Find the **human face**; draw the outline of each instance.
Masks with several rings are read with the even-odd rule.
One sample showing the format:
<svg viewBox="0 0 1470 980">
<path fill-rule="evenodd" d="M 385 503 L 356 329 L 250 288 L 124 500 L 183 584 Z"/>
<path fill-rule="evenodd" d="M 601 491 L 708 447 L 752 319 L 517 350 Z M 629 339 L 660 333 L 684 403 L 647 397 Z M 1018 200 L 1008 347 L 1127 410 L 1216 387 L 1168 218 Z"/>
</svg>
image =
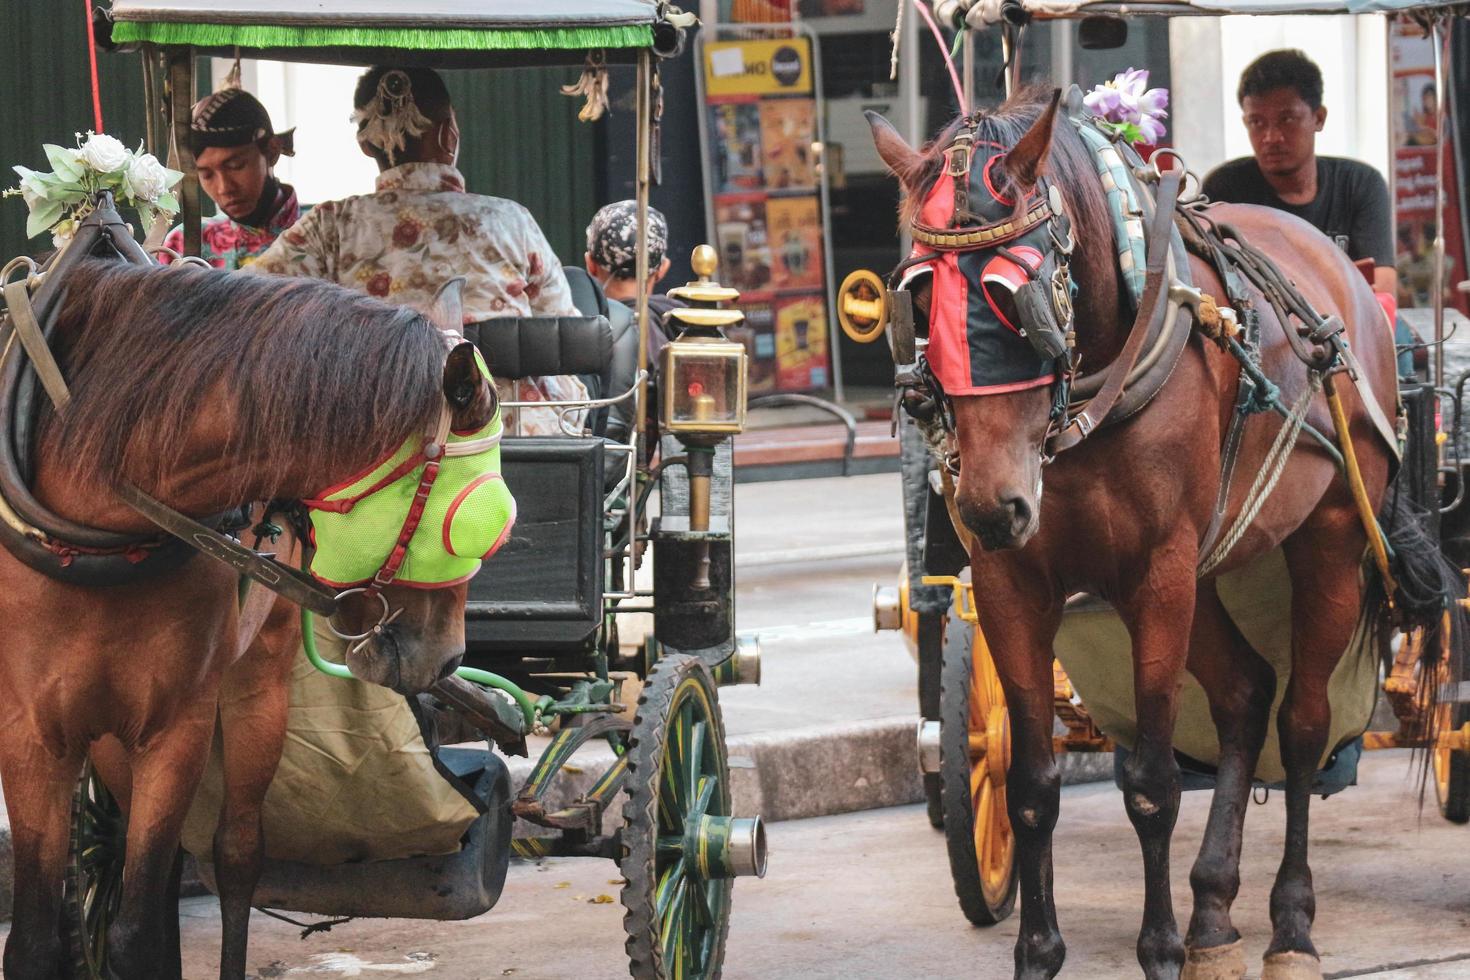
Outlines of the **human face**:
<svg viewBox="0 0 1470 980">
<path fill-rule="evenodd" d="M 1268 175 L 1289 175 L 1300 171 L 1315 161 L 1315 134 L 1321 131 L 1326 117 L 1325 106 L 1313 110 L 1294 88 L 1286 87 L 1246 96 L 1242 102 L 1243 120 L 1257 162 L 1262 172 Z"/>
<path fill-rule="evenodd" d="M 225 214 L 238 221 L 250 216 L 256 209 L 271 167 L 266 155 L 255 142 L 241 147 L 212 147 L 204 149 L 196 158 L 197 172 L 203 189 Z"/>
</svg>

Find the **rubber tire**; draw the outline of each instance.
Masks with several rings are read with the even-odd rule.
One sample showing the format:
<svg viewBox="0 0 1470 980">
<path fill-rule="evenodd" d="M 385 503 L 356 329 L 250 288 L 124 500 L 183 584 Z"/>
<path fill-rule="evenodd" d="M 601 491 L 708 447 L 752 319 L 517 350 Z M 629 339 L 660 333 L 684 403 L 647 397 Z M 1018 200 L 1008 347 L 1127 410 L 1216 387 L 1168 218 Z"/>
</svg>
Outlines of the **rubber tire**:
<svg viewBox="0 0 1470 980">
<path fill-rule="evenodd" d="M 937 830 L 944 830 L 944 815 L 942 793 L 942 779 L 939 773 L 923 773 L 922 778 L 926 804 L 926 813 L 931 827 Z"/>
<path fill-rule="evenodd" d="M 700 689 L 709 707 L 707 744 L 714 749 L 719 789 L 717 803 L 710 809 L 730 813 L 730 785 L 723 724 L 715 685 L 707 667 L 697 657 L 665 651 L 645 679 L 628 745 L 628 775 L 619 867 L 626 882 L 619 895 L 625 908 L 624 925 L 630 974 L 637 980 L 665 980 L 673 974 L 666 970 L 655 910 L 655 895 L 658 883 L 655 860 L 658 823 L 657 808 L 662 764 L 675 700 L 687 686 Z M 689 980 L 715 980 L 721 973 L 729 924 L 731 881 L 725 878 L 713 942 L 704 972 L 687 976 Z"/>
<path fill-rule="evenodd" d="M 1458 824 L 1470 823 L 1470 752 L 1456 750 L 1442 755 L 1436 752 L 1433 756 L 1433 771 L 1436 795 L 1440 813 L 1447 821 Z M 1445 705 L 1451 729 L 1460 729 L 1470 718 L 1470 704 Z"/>
<path fill-rule="evenodd" d="M 1018 890 L 1012 837 L 1004 885 L 986 894 L 981 875 L 981 857 L 975 843 L 976 816 L 973 803 L 969 749 L 973 638 L 975 629 L 951 610 L 945 624 L 941 681 L 941 750 L 940 771 L 945 835 L 954 888 L 963 914 L 974 926 L 993 926 L 1012 915 Z"/>
<path fill-rule="evenodd" d="M 122 870 L 119 845 L 126 835 L 126 818 L 88 761 L 84 766 L 72 801 L 68 858 L 64 881 L 61 923 L 61 938 L 72 966 L 73 976 L 79 980 L 102 980 L 107 976 L 105 964 L 105 938 L 99 950 L 93 938 L 97 924 L 105 931 L 120 907 Z M 83 841 L 92 838 L 97 818 L 113 819 L 112 845 L 103 855 L 104 866 L 83 860 Z M 88 923 L 86 897 L 102 876 L 106 878 L 112 890 L 102 910 L 102 918 Z"/>
</svg>

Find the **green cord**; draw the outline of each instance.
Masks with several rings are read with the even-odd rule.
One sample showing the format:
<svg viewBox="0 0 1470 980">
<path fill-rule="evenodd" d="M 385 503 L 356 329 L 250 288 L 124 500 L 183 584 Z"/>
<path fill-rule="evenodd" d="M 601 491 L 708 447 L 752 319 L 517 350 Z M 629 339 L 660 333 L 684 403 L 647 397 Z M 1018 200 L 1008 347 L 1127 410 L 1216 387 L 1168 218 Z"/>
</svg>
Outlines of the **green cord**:
<svg viewBox="0 0 1470 980">
<path fill-rule="evenodd" d="M 955 39 L 950 52 L 950 58 L 953 59 L 959 55 L 963 44 L 964 34 L 963 30 L 956 32 Z"/>
<path fill-rule="evenodd" d="M 455 675 L 477 684 L 505 692 L 514 700 L 524 717 L 528 731 L 535 727 L 538 714 L 538 705 L 526 692 L 514 683 L 496 674 L 474 668 L 461 667 L 456 670 Z M 301 608 L 301 619 L 303 648 L 308 661 L 319 671 L 329 676 L 340 678 L 353 678 L 352 672 L 345 666 L 324 660 L 317 650 L 313 631 L 314 615 L 309 609 Z"/>
</svg>

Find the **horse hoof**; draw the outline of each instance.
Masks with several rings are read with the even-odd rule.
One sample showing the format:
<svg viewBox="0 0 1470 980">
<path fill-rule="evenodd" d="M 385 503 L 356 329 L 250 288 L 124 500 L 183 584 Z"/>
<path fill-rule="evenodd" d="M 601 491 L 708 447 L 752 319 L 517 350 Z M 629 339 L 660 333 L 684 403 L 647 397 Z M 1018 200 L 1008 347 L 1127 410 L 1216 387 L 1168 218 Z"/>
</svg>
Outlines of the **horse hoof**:
<svg viewBox="0 0 1470 980">
<path fill-rule="evenodd" d="M 1261 980 L 1322 980 L 1320 959 L 1316 956 L 1306 953 L 1293 951 L 1269 954 L 1265 957 Z"/>
<path fill-rule="evenodd" d="M 1189 948 L 1180 980 L 1239 980 L 1244 976 L 1246 968 L 1242 940 L 1238 939 L 1226 945 L 1202 948 Z"/>
</svg>

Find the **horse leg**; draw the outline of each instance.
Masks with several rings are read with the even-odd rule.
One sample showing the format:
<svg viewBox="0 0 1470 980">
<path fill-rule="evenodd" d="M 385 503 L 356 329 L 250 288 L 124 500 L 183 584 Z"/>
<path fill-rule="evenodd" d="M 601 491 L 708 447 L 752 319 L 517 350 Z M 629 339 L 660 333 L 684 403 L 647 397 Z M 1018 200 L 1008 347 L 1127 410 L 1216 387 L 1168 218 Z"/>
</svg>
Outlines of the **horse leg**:
<svg viewBox="0 0 1470 980">
<path fill-rule="evenodd" d="M 180 832 L 209 752 L 216 708 L 214 690 L 195 691 L 190 702 L 171 725 L 131 756 L 132 788 L 120 914 L 109 930 L 109 971 L 121 980 L 178 980 L 180 965 L 165 916 L 177 913 L 176 903 L 170 904 L 171 879 L 177 858 Z"/>
<path fill-rule="evenodd" d="M 1169 846 L 1178 811 L 1180 792 L 1179 769 L 1172 752 L 1172 734 L 1177 713 L 1179 676 L 1187 657 L 1187 638 L 1196 599 L 1192 550 L 1188 562 L 1159 560 L 1139 580 L 1141 585 L 1118 606 L 1132 638 L 1137 742 L 1122 771 L 1125 807 L 1141 845 L 1145 876 L 1144 916 L 1137 943 L 1138 959 L 1148 980 L 1177 979 L 1186 956 L 1173 911 L 1169 875 Z M 1188 549 L 1170 549 L 1161 554 L 1182 559 Z"/>
<path fill-rule="evenodd" d="M 1016 980 L 1049 980 L 1061 970 L 1066 950 L 1056 922 L 1052 862 L 1052 836 L 1059 813 L 1060 777 L 1053 752 L 1054 696 L 1051 643 L 1060 622 L 1060 603 L 1041 613 L 1045 603 L 1013 598 L 1004 578 L 984 581 L 977 575 L 977 594 L 987 597 L 981 605 L 982 626 L 1006 697 L 1011 733 L 1011 762 L 1007 775 L 1008 813 L 1015 841 L 1021 907 L 1020 926 L 1014 954 Z"/>
<path fill-rule="evenodd" d="M 1263 980 L 1290 980 L 1321 976 L 1319 957 L 1309 935 L 1315 914 L 1315 899 L 1308 859 L 1308 822 L 1311 785 L 1328 738 L 1331 710 L 1327 695 L 1328 681 L 1355 631 L 1361 602 L 1358 575 L 1363 539 L 1350 506 L 1323 511 L 1284 543 L 1292 585 L 1292 670 L 1277 721 L 1286 780 L 1286 821 L 1285 850 L 1269 900 L 1274 934 L 1267 951 Z"/>
<path fill-rule="evenodd" d="M 12 831 L 14 874 L 14 896 L 11 930 L 4 949 L 3 975 L 11 980 L 48 980 L 63 977 L 66 954 L 59 932 L 64 872 L 68 856 L 70 805 L 81 764 L 80 756 L 53 757 L 31 732 L 11 732 L 0 744 L 0 769 Z"/>
<path fill-rule="evenodd" d="M 240 661 L 230 667 L 223 678 L 219 708 L 222 734 L 224 794 L 220 818 L 213 842 L 213 859 L 222 913 L 221 980 L 244 980 L 251 908 L 263 861 L 262 805 L 280 759 L 286 731 L 289 675 L 299 636 L 296 607 L 280 601 L 273 608 L 263 630 Z"/>
<path fill-rule="evenodd" d="M 1206 691 L 1221 748 L 1209 817 L 1200 850 L 1190 876 L 1195 902 L 1186 938 L 1187 958 L 1183 973 L 1185 980 L 1238 980 L 1246 970 L 1239 934 L 1231 922 L 1230 908 L 1238 893 L 1243 827 L 1256 763 L 1265 738 L 1275 686 L 1275 673 L 1242 636 L 1220 602 L 1213 583 L 1199 583 L 1187 667 Z"/>
</svg>

